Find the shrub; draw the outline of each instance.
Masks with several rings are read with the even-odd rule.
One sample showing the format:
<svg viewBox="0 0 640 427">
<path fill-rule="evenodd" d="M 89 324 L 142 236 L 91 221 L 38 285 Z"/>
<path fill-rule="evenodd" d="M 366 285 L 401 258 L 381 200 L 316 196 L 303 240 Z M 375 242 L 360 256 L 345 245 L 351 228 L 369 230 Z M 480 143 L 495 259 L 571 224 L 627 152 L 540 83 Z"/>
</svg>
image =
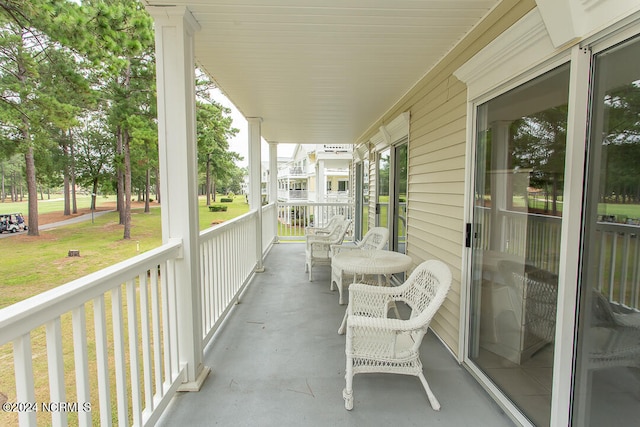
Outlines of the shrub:
<svg viewBox="0 0 640 427">
<path fill-rule="evenodd" d="M 231 198 L 220 198 L 220 202 L 225 203 L 232 203 L 233 201 L 233 199 Z"/>
<path fill-rule="evenodd" d="M 212 212 L 226 212 L 227 210 L 227 206 L 217 205 L 210 205 L 209 207 L 209 211 Z"/>
</svg>

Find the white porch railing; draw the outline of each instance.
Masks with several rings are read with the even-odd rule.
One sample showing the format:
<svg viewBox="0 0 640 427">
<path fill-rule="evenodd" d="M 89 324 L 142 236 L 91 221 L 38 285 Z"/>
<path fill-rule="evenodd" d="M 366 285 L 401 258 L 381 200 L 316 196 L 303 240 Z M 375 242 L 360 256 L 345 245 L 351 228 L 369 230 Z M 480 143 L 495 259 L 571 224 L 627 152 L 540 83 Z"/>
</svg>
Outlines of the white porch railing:
<svg viewBox="0 0 640 427">
<path fill-rule="evenodd" d="M 251 279 L 257 265 L 256 234 L 257 211 L 252 211 L 246 214 L 203 231 L 200 234 L 200 281 L 201 285 L 203 346 L 207 344 L 228 312 L 237 301 L 239 296 Z M 270 204 L 262 207 L 262 230 L 263 254 L 267 251 L 273 243 L 276 235 L 275 230 L 275 204 Z"/>
<path fill-rule="evenodd" d="M 337 214 L 343 215 L 347 218 L 351 218 L 354 206 L 354 203 L 325 203 L 303 202 L 279 202 L 277 210 L 278 226 L 278 238 L 281 240 L 300 240 L 304 239 L 304 229 L 308 226 L 321 227 L 327 224 L 331 217 Z"/>
<path fill-rule="evenodd" d="M 271 203 L 262 207 L 262 233 L 263 253 L 266 253 L 277 238 L 277 203 Z"/>
<path fill-rule="evenodd" d="M 182 244 L 178 240 L 0 310 L 0 350 L 2 377 L 1 391 L 6 394 L 7 400 L 0 413 L 0 425 L 81 425 L 154 425 L 185 378 L 185 368 L 179 361 L 178 334 L 191 332 L 181 329 L 176 304 L 176 296 L 179 289 L 175 275 L 175 260 L 181 257 Z M 208 343 L 219 324 L 253 275 L 257 264 L 256 244 L 257 210 L 200 233 L 199 249 L 200 255 L 203 339 L 202 348 Z M 263 206 L 263 253 L 269 249 L 276 236 L 276 204 Z M 10 371 L 12 359 L 15 375 Z"/>
<path fill-rule="evenodd" d="M 498 214 L 496 224 L 491 224 L 491 210 L 487 208 L 475 208 L 482 217 L 475 220 L 483 225 L 477 231 L 481 234 L 482 250 L 496 250 L 520 257 L 527 263 L 557 274 L 559 270 L 561 229 L 561 218 L 542 215 L 508 211 L 503 211 Z M 598 287 L 601 292 L 609 297 L 609 301 L 625 309 L 640 310 L 640 226 L 632 224 L 624 224 L 599 221 L 596 228 L 600 241 L 599 270 Z M 494 226 L 501 227 L 501 233 L 491 232 Z M 500 237 L 492 242 L 492 236 Z"/>
<path fill-rule="evenodd" d="M 174 275 L 174 260 L 181 255 L 182 242 L 173 242 L 10 306 L 0 311 L 0 342 L 5 360 L 13 358 L 15 384 L 1 384 L 10 404 L 1 415 L 0 424 L 11 425 L 19 421 L 20 425 L 105 425 L 148 425 L 156 421 L 181 383 L 184 369 L 179 363 L 177 342 L 180 331 L 176 313 L 176 281 Z M 3 372 L 3 378 L 11 377 L 10 372 Z M 50 384 L 46 393 L 46 381 Z"/>
<path fill-rule="evenodd" d="M 334 144 L 332 145 L 328 144 L 324 144 L 323 147 L 324 151 L 335 152 L 351 152 L 353 147 L 354 146 L 343 144 Z"/>
<path fill-rule="evenodd" d="M 604 222 L 598 222 L 596 230 L 600 238 L 600 245 L 599 268 L 600 276 L 598 282 L 600 291 L 609 297 L 609 301 L 616 303 L 621 307 L 638 311 L 640 310 L 640 226 L 634 225 Z"/>
<path fill-rule="evenodd" d="M 278 190 L 278 198 L 281 200 L 308 200 L 308 190 Z"/>
</svg>

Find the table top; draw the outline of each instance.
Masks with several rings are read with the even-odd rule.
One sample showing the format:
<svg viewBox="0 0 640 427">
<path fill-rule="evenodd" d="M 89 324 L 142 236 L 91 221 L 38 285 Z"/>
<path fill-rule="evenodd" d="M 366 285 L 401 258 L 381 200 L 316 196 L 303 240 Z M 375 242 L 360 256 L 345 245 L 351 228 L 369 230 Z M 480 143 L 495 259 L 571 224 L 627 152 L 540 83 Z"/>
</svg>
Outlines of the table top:
<svg viewBox="0 0 640 427">
<path fill-rule="evenodd" d="M 412 264 L 412 258 L 404 254 L 396 252 L 384 250 L 351 250 L 338 253 L 332 257 L 332 266 L 349 273 L 368 274 L 390 274 L 403 272 L 408 270 Z"/>
</svg>

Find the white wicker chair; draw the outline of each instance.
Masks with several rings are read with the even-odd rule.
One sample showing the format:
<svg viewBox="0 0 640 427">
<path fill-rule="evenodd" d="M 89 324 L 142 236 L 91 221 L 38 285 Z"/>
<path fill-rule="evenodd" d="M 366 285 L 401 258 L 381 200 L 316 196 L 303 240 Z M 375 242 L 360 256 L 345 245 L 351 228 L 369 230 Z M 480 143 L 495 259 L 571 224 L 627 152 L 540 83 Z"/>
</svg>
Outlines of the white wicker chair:
<svg viewBox="0 0 640 427">
<path fill-rule="evenodd" d="M 354 283 L 350 288 L 347 324 L 346 347 L 346 386 L 343 392 L 346 410 L 351 410 L 353 406 L 353 375 L 361 373 L 391 373 L 418 376 L 426 392 L 433 410 L 440 410 L 440 405 L 430 388 L 423 374 L 419 351 L 420 345 L 431 320 L 443 302 L 451 285 L 452 276 L 449 268 L 442 261 L 430 260 L 420 264 L 403 284 L 397 287 L 380 287 Z M 411 309 L 411 314 L 408 320 L 394 319 L 387 318 L 388 309 L 394 301 L 405 302 Z"/>
<path fill-rule="evenodd" d="M 324 235 L 329 235 L 341 222 L 345 220 L 345 215 L 334 215 L 324 227 L 305 227 L 305 236 Z"/>
<path fill-rule="evenodd" d="M 615 312 L 608 300 L 600 291 L 593 289 L 592 294 L 592 319 L 589 331 L 586 335 L 588 354 L 588 369 L 605 369 L 615 367 L 621 367 L 640 368 L 640 314 L 636 312 L 626 313 Z M 637 376 L 639 371 L 634 371 Z"/>
<path fill-rule="evenodd" d="M 352 250 L 369 250 L 376 249 L 380 250 L 384 248 L 388 241 L 389 235 L 389 230 L 384 227 L 372 227 L 365 235 L 362 240 L 354 245 L 331 245 L 331 257 L 341 252 Z M 337 269 L 332 269 L 332 274 L 330 286 L 330 290 L 335 290 L 334 284 L 336 285 L 339 291 L 339 304 L 344 304 L 343 293 L 344 290 L 355 279 L 354 275 L 348 275 Z"/>
<path fill-rule="evenodd" d="M 343 220 L 338 225 L 329 235 L 321 235 L 307 236 L 305 252 L 305 272 L 309 272 L 309 281 L 313 281 L 312 272 L 313 267 L 317 265 L 330 265 L 331 260 L 330 255 L 330 251 L 331 245 L 341 244 L 342 243 L 351 223 L 351 220 Z"/>
</svg>

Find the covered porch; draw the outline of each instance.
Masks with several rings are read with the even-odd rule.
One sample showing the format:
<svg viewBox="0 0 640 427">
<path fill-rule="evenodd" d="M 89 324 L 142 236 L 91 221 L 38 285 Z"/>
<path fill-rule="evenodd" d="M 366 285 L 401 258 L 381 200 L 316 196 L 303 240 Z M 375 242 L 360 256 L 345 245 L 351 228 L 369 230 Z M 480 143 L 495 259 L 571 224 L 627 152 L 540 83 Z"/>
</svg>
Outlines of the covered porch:
<svg viewBox="0 0 640 427">
<path fill-rule="evenodd" d="M 160 169 L 163 176 L 162 247 L 9 308 L 0 314 L 0 344 L 11 343 L 15 377 L 15 402 L 58 401 L 91 402 L 90 411 L 78 411 L 77 424 L 169 425 L 340 424 L 363 425 L 398 422 L 410 425 L 511 425 L 511 420 L 492 399 L 492 394 L 520 425 L 587 425 L 591 405 L 588 399 L 578 402 L 579 416 L 573 413 L 574 364 L 581 233 L 582 202 L 589 63 L 588 53 L 596 30 L 610 25 L 603 51 L 637 33 L 638 6 L 633 1 L 549 0 L 374 1 L 369 7 L 356 2 L 285 1 L 275 7 L 259 0 L 239 4 L 161 0 L 144 3 L 156 22 Z M 472 223 L 483 217 L 484 205 L 475 209 L 473 197 L 474 117 L 476 105 L 564 64 L 573 67 L 566 85 L 571 88 L 567 159 L 563 220 L 546 220 L 544 230 L 559 230 L 535 242 L 557 242 L 558 308 L 548 317 L 559 324 L 554 333 L 553 367 L 543 366 L 548 381 L 533 391 L 544 396 L 542 407 L 497 361 L 490 364 L 534 406 L 527 417 L 481 369 L 470 366 L 472 272 L 472 240 L 483 241 L 489 226 L 472 233 Z M 372 226 L 391 194 L 399 196 L 383 215 L 390 219 L 401 210 L 403 221 L 388 222 L 402 231 L 401 247 L 417 263 L 436 257 L 451 266 L 454 284 L 423 345 L 424 371 L 443 407 L 439 413 L 431 410 L 416 378 L 372 375 L 356 377 L 354 410 L 345 411 L 341 393 L 344 383 L 344 339 L 336 333 L 344 308 L 329 289 L 329 269 L 319 269 L 312 284 L 304 273 L 302 246 L 278 242 L 279 210 L 275 202 L 261 206 L 261 138 L 270 141 L 270 170 L 277 170 L 277 143 L 353 144 L 360 167 L 350 174 L 360 198 L 353 204 L 364 226 Z M 198 232 L 194 62 L 210 74 L 249 119 L 250 214 L 203 232 Z M 520 233 L 499 251 L 523 251 L 528 258 L 545 264 L 549 249 L 534 253 L 524 244 L 538 227 L 536 217 L 497 212 L 491 226 Z M 21 425 L 67 424 L 67 414 L 23 412 L 16 416 Z M 604 230 L 627 254 L 638 233 L 595 223 L 594 231 Z M 31 361 L 46 353 L 31 346 L 46 341 L 47 372 L 35 372 Z M 35 393 L 38 378 L 49 378 L 49 395 L 45 398 Z M 622 269 L 604 268 L 611 277 L 637 263 L 621 256 Z M 381 197 L 378 177 L 385 171 L 389 193 Z M 63 337 L 61 323 L 72 322 L 73 337 Z M 63 353 L 63 340 L 73 339 L 73 354 Z M 271 177 L 269 194 L 277 194 L 277 180 Z M 380 160 L 391 149 L 384 169 Z M 593 20 L 567 10 L 581 10 Z M 404 186 L 395 171 L 404 171 Z M 73 372 L 64 366 L 73 357 Z"/>
<path fill-rule="evenodd" d="M 375 374 L 355 376 L 354 384 L 355 403 L 352 411 L 345 411 L 342 395 L 345 370 L 345 337 L 336 333 L 346 307 L 339 305 L 337 292 L 329 290 L 330 267 L 317 267 L 317 276 L 310 283 L 304 270 L 304 245 L 299 243 L 281 243 L 273 246 L 265 259 L 265 272 L 255 276 L 204 352 L 204 364 L 212 369 L 211 375 L 198 393 L 177 393 L 158 424 L 165 426 L 186 425 L 303 425 L 312 426 L 343 425 L 382 425 L 400 422 L 404 425 L 472 426 L 482 419 L 483 425 L 500 426 L 514 425 L 466 369 L 460 366 L 452 355 L 430 330 L 423 343 L 421 353 L 426 377 L 443 407 L 439 412 L 433 411 L 417 377 Z"/>
</svg>

